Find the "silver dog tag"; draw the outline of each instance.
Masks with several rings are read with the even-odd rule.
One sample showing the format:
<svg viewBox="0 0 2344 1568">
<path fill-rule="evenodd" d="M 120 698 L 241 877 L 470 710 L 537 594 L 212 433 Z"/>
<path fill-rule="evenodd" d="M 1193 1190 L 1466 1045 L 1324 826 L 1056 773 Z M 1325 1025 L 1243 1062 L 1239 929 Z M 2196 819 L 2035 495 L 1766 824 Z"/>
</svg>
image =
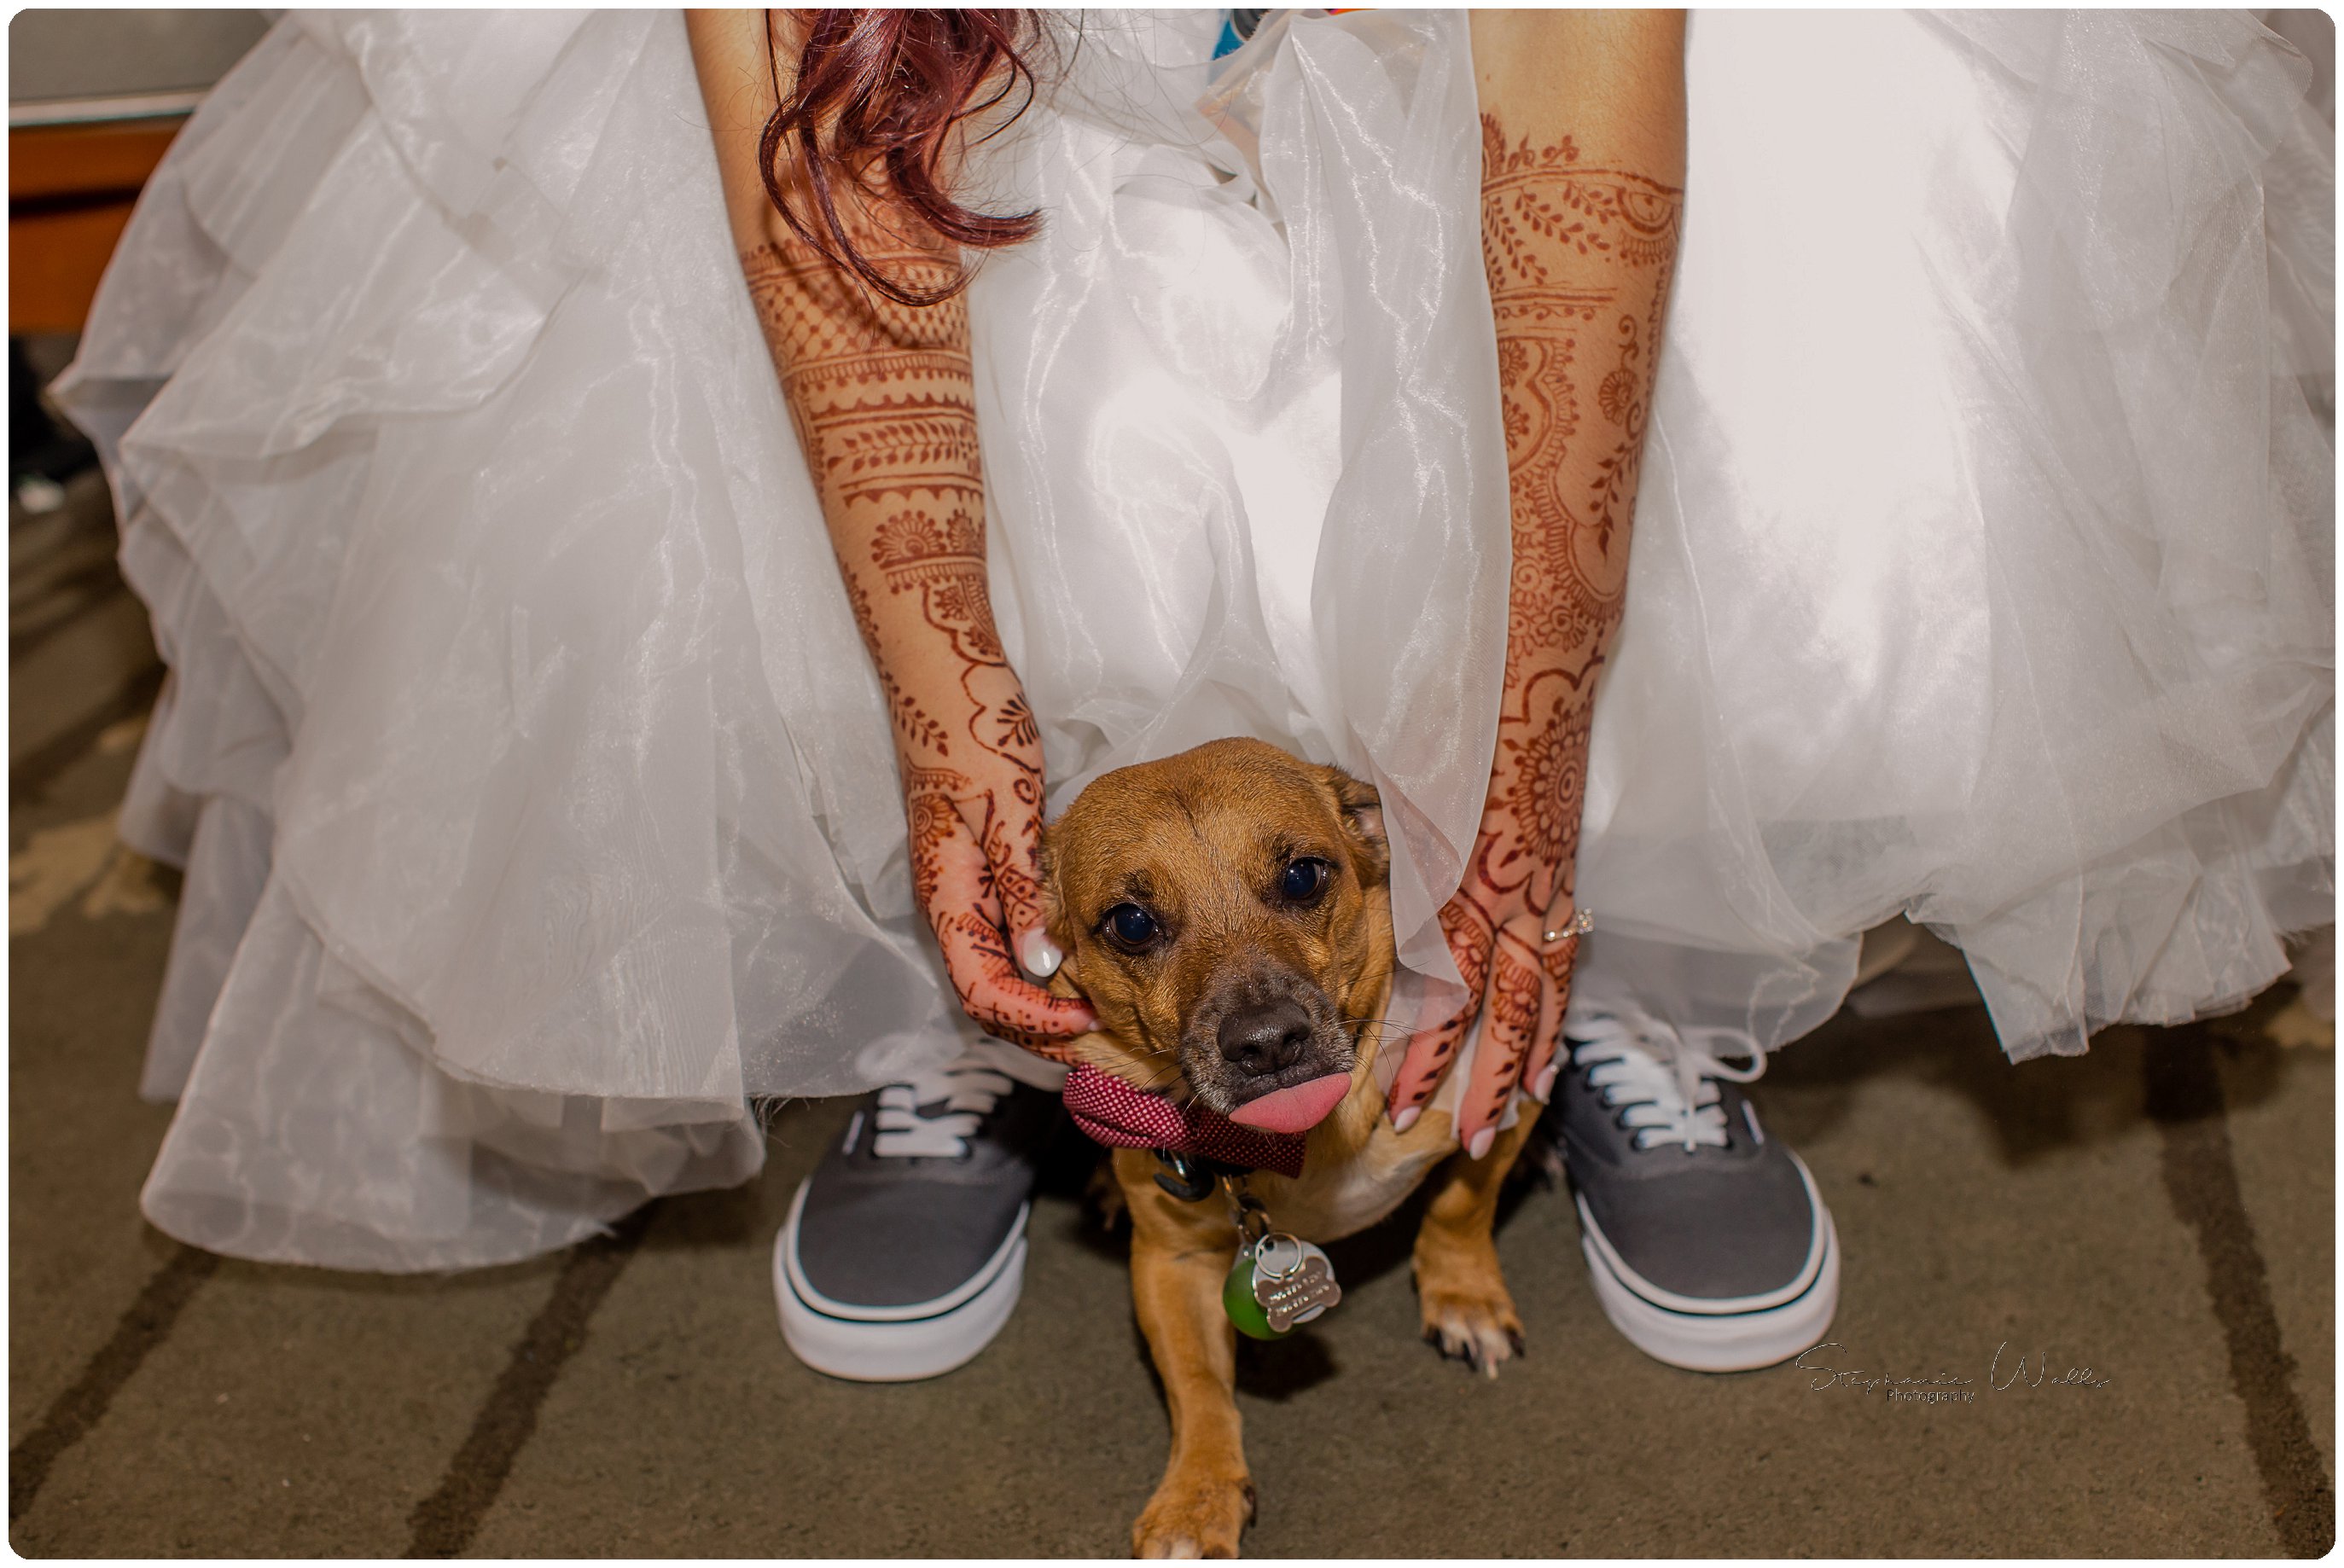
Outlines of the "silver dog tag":
<svg viewBox="0 0 2344 1568">
<path fill-rule="evenodd" d="M 1311 1322 L 1339 1302 L 1342 1293 L 1325 1252 L 1314 1244 L 1285 1233 L 1273 1231 L 1263 1236 L 1254 1248 L 1253 1294 L 1273 1331 L 1281 1334 L 1302 1323 Z"/>
</svg>

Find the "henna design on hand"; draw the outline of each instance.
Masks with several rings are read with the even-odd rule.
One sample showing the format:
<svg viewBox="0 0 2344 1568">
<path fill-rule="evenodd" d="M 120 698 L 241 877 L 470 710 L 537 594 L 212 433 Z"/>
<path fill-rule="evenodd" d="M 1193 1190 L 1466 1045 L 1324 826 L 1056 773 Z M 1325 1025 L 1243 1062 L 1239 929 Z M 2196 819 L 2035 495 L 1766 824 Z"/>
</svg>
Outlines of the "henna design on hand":
<svg viewBox="0 0 2344 1568">
<path fill-rule="evenodd" d="M 1490 1127 L 1497 1123 L 1520 1079 L 1521 1065 L 1528 1059 L 1541 1027 L 1542 1000 L 1547 993 L 1535 950 L 1523 953 L 1512 930 L 1502 930 L 1492 950 L 1492 976 L 1484 1000 L 1488 1017 L 1483 1038 L 1489 1047 L 1477 1060 L 1460 1111 L 1460 1127 Z"/>
<path fill-rule="evenodd" d="M 1629 535 L 1665 299 L 1677 250 L 1682 192 L 1629 170 L 1582 166 L 1571 137 L 1544 147 L 1509 142 L 1495 116 L 1483 115 L 1483 238 L 1496 331 L 1512 527 L 1508 638 L 1498 735 L 1483 819 L 1459 890 L 1440 916 L 1468 993 L 1467 1005 L 1412 1042 L 1389 1101 L 1396 1116 L 1429 1103 L 1459 1044 L 1486 1005 L 1489 1013 L 1472 1077 L 1457 1111 L 1460 1141 L 1494 1124 L 1519 1082 L 1536 1084 L 1554 1052 L 1577 939 L 1542 940 L 1570 915 L 1595 681 L 1624 603 Z M 1597 377 L 1591 397 L 1582 397 L 1582 376 Z"/>
</svg>

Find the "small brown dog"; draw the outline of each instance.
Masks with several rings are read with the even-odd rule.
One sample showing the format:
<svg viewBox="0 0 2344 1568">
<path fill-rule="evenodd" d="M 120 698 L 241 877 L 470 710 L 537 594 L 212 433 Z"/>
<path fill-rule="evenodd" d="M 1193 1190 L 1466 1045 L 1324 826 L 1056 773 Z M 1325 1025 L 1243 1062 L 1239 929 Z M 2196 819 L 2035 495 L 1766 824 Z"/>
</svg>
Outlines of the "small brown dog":
<svg viewBox="0 0 2344 1568">
<path fill-rule="evenodd" d="M 1309 765 L 1260 741 L 1233 739 L 1100 777 L 1044 835 L 1051 936 L 1066 956 L 1052 990 L 1087 998 L 1104 1028 L 1076 1043 L 1090 1065 L 1171 1100 L 1291 1131 L 1311 1122 L 1299 1178 L 1257 1171 L 1247 1180 L 1278 1230 L 1316 1242 L 1349 1236 L 1387 1216 L 1438 1166 L 1438 1186 L 1414 1244 L 1414 1268 L 1426 1337 L 1490 1373 L 1521 1347 L 1521 1324 L 1500 1273 L 1490 1231 L 1500 1188 L 1534 1120 L 1526 1114 L 1477 1162 L 1460 1153 L 1450 1114 L 1437 1103 L 1403 1134 L 1386 1118 L 1373 1063 L 1395 964 L 1385 842 L 1376 791 L 1336 768 Z M 1156 1181 L 1163 1164 L 1145 1148 L 1115 1151 L 1114 1171 L 1133 1221 L 1132 1273 L 1137 1312 L 1165 1387 L 1173 1431 L 1166 1476 L 1133 1529 L 1137 1556 L 1233 1556 L 1254 1504 L 1234 1398 L 1235 1332 L 1223 1306 L 1223 1282 L 1238 1251 L 1238 1233 L 1220 1193 L 1184 1201 Z"/>
</svg>

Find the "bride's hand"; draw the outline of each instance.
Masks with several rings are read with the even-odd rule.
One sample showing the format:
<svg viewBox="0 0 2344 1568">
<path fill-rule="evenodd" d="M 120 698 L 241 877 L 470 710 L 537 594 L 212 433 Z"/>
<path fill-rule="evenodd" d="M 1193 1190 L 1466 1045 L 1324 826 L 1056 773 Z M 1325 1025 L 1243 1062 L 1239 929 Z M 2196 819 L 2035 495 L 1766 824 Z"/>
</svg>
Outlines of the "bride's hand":
<svg viewBox="0 0 2344 1568">
<path fill-rule="evenodd" d="M 914 897 L 941 945 L 952 985 L 965 1012 L 989 1032 L 1056 1060 L 1069 1060 L 1064 1041 L 1098 1028 L 1085 1002 L 1048 996 L 1026 975 L 1046 979 L 1059 958 L 1045 935 L 1037 859 L 1044 795 L 1040 740 L 1019 681 L 1005 661 L 972 660 L 956 684 L 978 705 L 964 733 L 978 744 L 900 755 Z"/>
<path fill-rule="evenodd" d="M 1543 1102 L 1551 1091 L 1571 966 L 1577 947 L 1571 886 L 1584 769 L 1585 726 L 1571 722 L 1573 704 L 1565 699 L 1542 728 L 1503 722 L 1481 825 L 1460 889 L 1440 911 L 1440 923 L 1467 991 L 1466 1002 L 1450 1017 L 1412 1039 L 1388 1101 L 1396 1124 L 1405 1131 L 1432 1097 L 1477 1019 L 1486 1017 L 1471 1072 L 1456 1107 L 1458 1141 L 1474 1159 L 1486 1153 L 1508 1101 L 1521 1087 Z"/>
</svg>

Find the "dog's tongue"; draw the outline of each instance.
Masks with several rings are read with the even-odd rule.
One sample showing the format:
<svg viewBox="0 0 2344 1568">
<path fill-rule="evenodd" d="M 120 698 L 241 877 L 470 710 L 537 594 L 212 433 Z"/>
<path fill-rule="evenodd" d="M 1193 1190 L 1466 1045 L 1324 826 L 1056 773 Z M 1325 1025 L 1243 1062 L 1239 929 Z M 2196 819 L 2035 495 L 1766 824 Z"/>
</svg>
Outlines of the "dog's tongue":
<svg viewBox="0 0 2344 1568">
<path fill-rule="evenodd" d="M 1336 1072 L 1265 1095 L 1231 1112 L 1228 1120 L 1247 1126 L 1279 1133 L 1301 1133 L 1323 1121 L 1345 1097 L 1349 1089 L 1349 1074 Z"/>
</svg>

